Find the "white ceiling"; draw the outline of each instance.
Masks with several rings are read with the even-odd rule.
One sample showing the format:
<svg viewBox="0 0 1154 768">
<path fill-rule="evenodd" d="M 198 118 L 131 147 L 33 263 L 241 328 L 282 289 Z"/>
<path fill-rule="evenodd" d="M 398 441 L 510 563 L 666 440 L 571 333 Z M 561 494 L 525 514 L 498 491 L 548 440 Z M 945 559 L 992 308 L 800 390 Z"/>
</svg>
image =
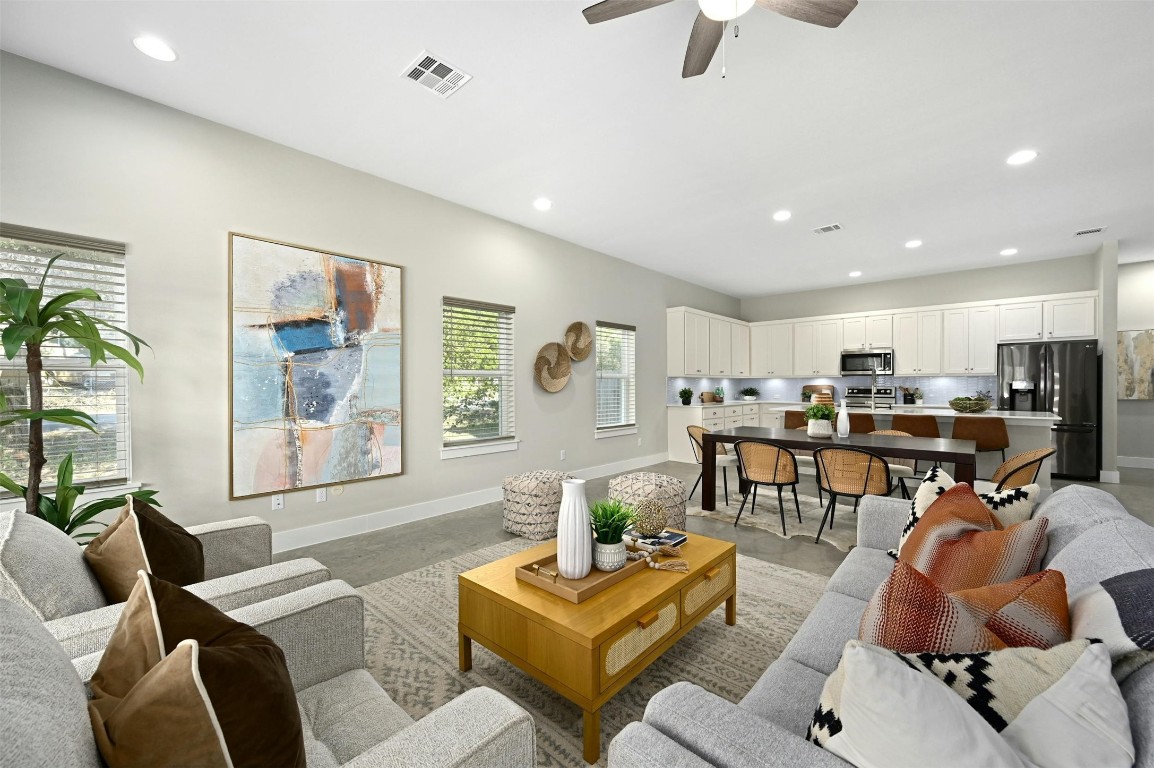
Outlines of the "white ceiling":
<svg viewBox="0 0 1154 768">
<path fill-rule="evenodd" d="M 1095 250 L 1103 236 L 1073 239 L 1075 230 L 1107 224 L 1126 261 L 1154 254 L 1154 2 L 1104 2 L 893 2 L 864 0 L 838 30 L 814 27 L 755 8 L 740 20 L 740 38 L 727 37 L 728 77 L 720 79 L 720 53 L 705 76 L 682 81 L 679 70 L 697 4 L 685 0 L 591 27 L 579 13 L 586 3 L 555 0 L 444 2 L 60 2 L 4 0 L 0 5 L 0 46 L 12 52 L 656 270 L 741 297 L 852 283 L 846 273 L 860 268 L 866 281 L 1081 254 Z M 399 76 L 424 48 L 476 78 L 446 101 Z M 161 36 L 179 52 L 178 62 L 166 65 L 141 56 L 129 42 L 141 32 Z M 1012 169 L 1003 159 L 1024 146 L 1040 152 L 1035 163 Z M 539 194 L 553 198 L 553 211 L 541 214 L 530 205 Z M 845 231 L 817 236 L 810 229 L 834 221 Z M 770 215 L 780 207 L 794 211 L 790 223 L 776 224 Z M 902 246 L 913 237 L 926 243 L 916 252 Z M 1020 249 L 1012 259 L 997 255 L 1008 246 Z"/>
</svg>

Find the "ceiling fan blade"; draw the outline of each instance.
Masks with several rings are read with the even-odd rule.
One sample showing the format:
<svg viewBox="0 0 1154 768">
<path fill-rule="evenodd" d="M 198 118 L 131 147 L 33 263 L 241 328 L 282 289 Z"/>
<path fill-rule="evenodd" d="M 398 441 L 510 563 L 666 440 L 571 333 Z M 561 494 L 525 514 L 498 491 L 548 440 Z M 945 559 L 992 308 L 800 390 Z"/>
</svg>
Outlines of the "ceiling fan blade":
<svg viewBox="0 0 1154 768">
<path fill-rule="evenodd" d="M 726 23 L 710 19 L 701 12 L 699 12 L 692 29 L 684 60 L 682 78 L 688 78 L 703 74 L 707 69 L 724 33 Z"/>
<path fill-rule="evenodd" d="M 594 24 L 624 16 L 672 2 L 672 0 L 604 0 L 584 9 L 582 13 L 589 24 Z"/>
<path fill-rule="evenodd" d="M 837 28 L 857 5 L 859 0 L 756 0 L 757 5 L 765 9 L 793 19 L 830 28 Z"/>
</svg>

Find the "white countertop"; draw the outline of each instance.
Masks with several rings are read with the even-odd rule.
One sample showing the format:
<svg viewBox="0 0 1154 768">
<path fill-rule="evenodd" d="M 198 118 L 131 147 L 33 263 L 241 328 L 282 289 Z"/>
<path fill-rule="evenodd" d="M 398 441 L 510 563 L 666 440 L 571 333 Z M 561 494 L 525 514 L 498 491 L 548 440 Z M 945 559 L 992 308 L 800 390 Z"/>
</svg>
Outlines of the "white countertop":
<svg viewBox="0 0 1154 768">
<path fill-rule="evenodd" d="M 878 408 L 874 409 L 853 407 L 850 412 L 859 413 L 870 413 L 883 416 L 899 413 L 932 415 L 941 419 L 951 419 L 959 415 L 971 415 L 1040 422 L 1055 422 L 1060 419 L 1051 412 L 1003 411 L 991 409 L 979 414 L 959 414 L 946 404 L 934 404 L 912 405 L 899 404 L 891 408 Z M 679 403 L 666 405 L 670 409 L 727 407 L 750 405 L 767 405 L 776 406 L 768 410 L 775 411 L 797 410 L 812 404 L 804 401 L 761 400 L 747 401 L 738 399 L 715 403 L 704 403 L 696 402 L 689 406 L 684 406 Z M 841 407 L 838 402 L 834 407 Z"/>
</svg>

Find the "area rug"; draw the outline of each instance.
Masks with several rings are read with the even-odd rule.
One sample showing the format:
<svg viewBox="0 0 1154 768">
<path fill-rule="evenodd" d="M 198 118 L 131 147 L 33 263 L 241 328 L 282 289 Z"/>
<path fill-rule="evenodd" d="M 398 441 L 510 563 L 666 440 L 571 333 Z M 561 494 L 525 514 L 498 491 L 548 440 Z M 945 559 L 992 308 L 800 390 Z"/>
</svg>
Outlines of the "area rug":
<svg viewBox="0 0 1154 768">
<path fill-rule="evenodd" d="M 369 670 L 392 698 L 417 720 L 472 687 L 487 686 L 504 693 L 533 715 L 537 734 L 537 763 L 543 766 L 583 766 L 580 709 L 478 644 L 473 644 L 473 669 L 466 674 L 458 670 L 457 629 L 457 574 L 532 546 L 534 542 L 515 539 L 362 587 L 366 613 L 366 652 Z M 731 627 L 724 624 L 724 609 L 718 608 L 602 708 L 602 758 L 598 765 L 604 765 L 610 740 L 629 722 L 640 720 L 650 696 L 680 680 L 689 680 L 733 702 L 740 700 L 783 649 L 817 601 L 828 582 L 826 577 L 738 555 L 738 622 Z"/>
<path fill-rule="evenodd" d="M 751 516 L 749 503 L 737 524 L 742 527 L 750 527 L 766 531 L 782 538 L 799 537 L 813 542 L 817 535 L 824 512 L 824 505 L 817 497 L 799 493 L 798 498 L 802 522 L 798 523 L 797 511 L 788 487 L 783 492 L 786 534 L 782 536 L 776 489 L 768 487 L 759 488 L 756 508 Z M 831 529 L 828 523 L 822 532 L 821 543 L 829 544 L 846 553 L 856 545 L 857 520 L 851 499 L 848 503 L 839 502 L 836 510 L 834 527 Z M 698 505 L 687 505 L 687 515 L 727 522 L 732 526 L 741 505 L 741 496 L 735 492 L 731 494 L 730 506 L 725 506 L 723 500 L 719 499 L 715 510 L 707 513 Z"/>
</svg>

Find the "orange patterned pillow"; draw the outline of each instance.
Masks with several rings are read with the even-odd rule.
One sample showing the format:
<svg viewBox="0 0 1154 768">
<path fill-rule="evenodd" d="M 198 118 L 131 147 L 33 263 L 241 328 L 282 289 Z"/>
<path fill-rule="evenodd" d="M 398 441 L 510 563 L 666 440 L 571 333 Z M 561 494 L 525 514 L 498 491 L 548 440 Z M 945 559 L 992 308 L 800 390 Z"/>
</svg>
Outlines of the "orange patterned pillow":
<svg viewBox="0 0 1154 768">
<path fill-rule="evenodd" d="M 858 639 L 902 653 L 968 653 L 1026 646 L 1047 649 L 1070 639 L 1071 628 L 1064 577 L 1059 571 L 1047 570 L 1008 582 L 946 594 L 941 588 L 908 564 L 899 562 L 889 578 L 878 588 L 863 614 Z"/>
<path fill-rule="evenodd" d="M 1046 532 L 1049 520 L 1044 517 L 1034 518 L 1005 528 L 968 484 L 959 483 L 949 489 L 934 501 L 899 549 L 899 560 L 907 563 L 932 580 L 946 593 L 1010 581 L 1038 571 L 1047 547 Z"/>
</svg>

